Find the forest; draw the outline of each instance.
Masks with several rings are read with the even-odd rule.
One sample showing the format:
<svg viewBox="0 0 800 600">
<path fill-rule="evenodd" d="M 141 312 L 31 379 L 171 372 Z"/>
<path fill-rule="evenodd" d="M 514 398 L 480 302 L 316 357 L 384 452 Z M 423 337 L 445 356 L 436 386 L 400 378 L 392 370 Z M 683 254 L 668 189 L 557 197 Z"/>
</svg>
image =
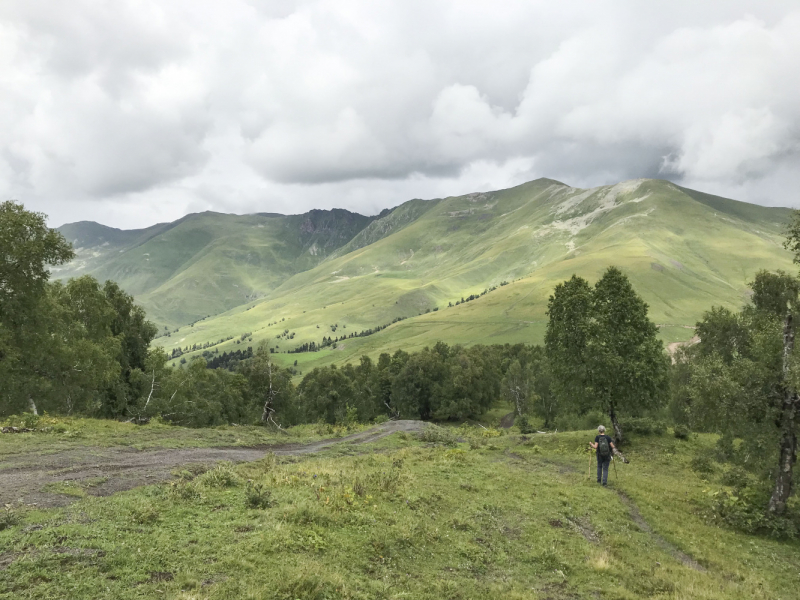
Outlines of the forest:
<svg viewBox="0 0 800 600">
<path fill-rule="evenodd" d="M 350 424 L 400 418 L 461 422 L 479 417 L 503 397 L 513 408 L 521 433 L 558 429 L 589 429 L 602 422 L 610 426 L 617 445 L 624 449 L 631 434 L 672 432 L 679 439 L 698 431 L 719 434 L 714 459 L 736 465 L 740 490 L 719 502 L 719 516 L 742 529 L 796 536 L 797 517 L 792 508 L 800 368 L 793 350 L 800 281 L 793 273 L 759 271 L 751 282 L 749 299 L 739 312 L 711 306 L 696 326 L 698 343 L 684 345 L 672 357 L 666 352 L 646 306 L 622 271 L 610 265 L 594 286 L 578 275 L 556 285 L 548 302 L 548 321 L 544 344 L 452 346 L 442 341 L 420 351 L 363 356 L 357 364 L 316 368 L 302 375 L 276 365 L 266 344 L 227 356 L 197 357 L 174 369 L 166 352 L 150 343 L 159 332 L 131 296 L 110 280 L 102 283 L 87 275 L 64 282 L 50 281 L 50 268 L 68 262 L 75 254 L 63 236 L 47 227 L 44 215 L 28 211 L 17 202 L 0 203 L 0 417 L 27 414 L 82 415 L 144 424 L 152 420 L 192 427 L 260 423 L 267 427 L 286 428 L 303 423 Z M 796 213 L 786 235 L 786 248 L 800 258 L 800 216 Z"/>
</svg>

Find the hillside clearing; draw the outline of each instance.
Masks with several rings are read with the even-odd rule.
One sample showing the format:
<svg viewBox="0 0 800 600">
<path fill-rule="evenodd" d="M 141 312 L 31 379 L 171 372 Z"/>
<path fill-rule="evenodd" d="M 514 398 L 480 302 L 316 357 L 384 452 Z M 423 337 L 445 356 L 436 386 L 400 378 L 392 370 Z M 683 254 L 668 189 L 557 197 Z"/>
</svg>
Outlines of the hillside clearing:
<svg viewBox="0 0 800 600">
<path fill-rule="evenodd" d="M 68 507 L 44 510 L 38 507 L 18 510 L 16 524 L 0 532 L 0 598 L 25 598 L 341 598 L 793 598 L 800 581 L 800 545 L 734 533 L 708 521 L 709 489 L 721 487 L 687 468 L 693 456 L 714 444 L 711 435 L 680 442 L 669 436 L 636 438 L 626 452 L 632 465 L 620 466 L 609 490 L 594 484 L 585 448 L 590 432 L 525 436 L 502 434 L 499 430 L 461 427 L 441 444 L 400 432 L 354 447 L 345 442 L 300 456 L 268 456 L 239 466 L 223 464 L 202 475 L 185 471 L 177 481 L 147 486 L 103 498 L 84 496 Z"/>
</svg>

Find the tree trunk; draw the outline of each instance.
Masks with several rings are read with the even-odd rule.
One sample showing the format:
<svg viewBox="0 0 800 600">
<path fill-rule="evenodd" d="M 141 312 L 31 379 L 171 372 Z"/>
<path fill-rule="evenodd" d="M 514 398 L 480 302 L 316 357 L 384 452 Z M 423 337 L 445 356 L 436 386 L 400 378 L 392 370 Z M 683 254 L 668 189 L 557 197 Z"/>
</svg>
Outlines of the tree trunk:
<svg viewBox="0 0 800 600">
<path fill-rule="evenodd" d="M 270 420 L 273 412 L 274 412 L 273 403 L 275 393 L 273 387 L 272 364 L 270 359 L 267 364 L 269 384 L 269 388 L 267 394 L 267 398 L 263 407 L 261 419 L 263 423 L 265 423 Z"/>
<path fill-rule="evenodd" d="M 797 395 L 793 394 L 791 400 L 785 403 L 782 418 L 782 433 L 780 445 L 780 451 L 779 466 L 774 489 L 768 505 L 768 512 L 779 515 L 784 513 L 788 499 L 792 491 L 792 485 L 793 467 L 796 461 L 797 440 L 794 430 L 794 419 L 796 411 Z"/>
<path fill-rule="evenodd" d="M 790 312 L 785 318 L 783 335 L 784 339 L 783 360 L 784 392 L 780 422 L 781 435 L 779 464 L 775 485 L 768 507 L 768 512 L 779 515 L 785 511 L 787 502 L 792 490 L 793 468 L 796 461 L 797 441 L 795 430 L 795 419 L 800 402 L 800 398 L 796 392 L 788 386 L 788 374 L 794 343 L 793 318 Z"/>
<path fill-rule="evenodd" d="M 36 405 L 33 399 L 29 397 L 28 399 L 29 407 L 33 415 L 38 415 L 38 413 Z"/>
<path fill-rule="evenodd" d="M 623 439 L 623 434 L 622 429 L 619 423 L 613 403 L 609 411 L 609 415 L 614 433 L 614 444 L 618 447 L 622 445 Z"/>
</svg>

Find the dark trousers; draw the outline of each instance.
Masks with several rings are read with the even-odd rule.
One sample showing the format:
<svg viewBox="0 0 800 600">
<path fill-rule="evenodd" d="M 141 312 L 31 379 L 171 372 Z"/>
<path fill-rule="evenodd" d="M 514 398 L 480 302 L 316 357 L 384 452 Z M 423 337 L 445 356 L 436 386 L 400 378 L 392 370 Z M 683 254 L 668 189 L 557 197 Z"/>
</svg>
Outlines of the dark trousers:
<svg viewBox="0 0 800 600">
<path fill-rule="evenodd" d="M 599 455 L 597 455 L 597 482 L 606 485 L 608 477 L 608 472 L 611 460 L 610 456 L 605 459 Z"/>
</svg>

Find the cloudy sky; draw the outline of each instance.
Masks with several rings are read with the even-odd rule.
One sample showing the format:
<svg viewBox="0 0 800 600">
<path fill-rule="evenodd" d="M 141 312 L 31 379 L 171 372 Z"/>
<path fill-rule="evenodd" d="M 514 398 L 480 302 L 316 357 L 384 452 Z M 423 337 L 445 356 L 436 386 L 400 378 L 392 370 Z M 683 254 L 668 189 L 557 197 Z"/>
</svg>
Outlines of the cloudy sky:
<svg viewBox="0 0 800 600">
<path fill-rule="evenodd" d="M 545 175 L 582 188 L 638 177 L 661 177 L 701 190 L 768 205 L 800 206 L 800 3 L 793 1 L 491 0 L 304 1 L 214 0 L 10 0 L 0 3 L 0 196 L 50 214 L 51 225 L 87 219 L 125 228 L 144 226 L 197 211 L 298 213 L 311 208 L 342 207 L 370 214 L 414 197 L 429 198 L 506 187 Z"/>
</svg>

